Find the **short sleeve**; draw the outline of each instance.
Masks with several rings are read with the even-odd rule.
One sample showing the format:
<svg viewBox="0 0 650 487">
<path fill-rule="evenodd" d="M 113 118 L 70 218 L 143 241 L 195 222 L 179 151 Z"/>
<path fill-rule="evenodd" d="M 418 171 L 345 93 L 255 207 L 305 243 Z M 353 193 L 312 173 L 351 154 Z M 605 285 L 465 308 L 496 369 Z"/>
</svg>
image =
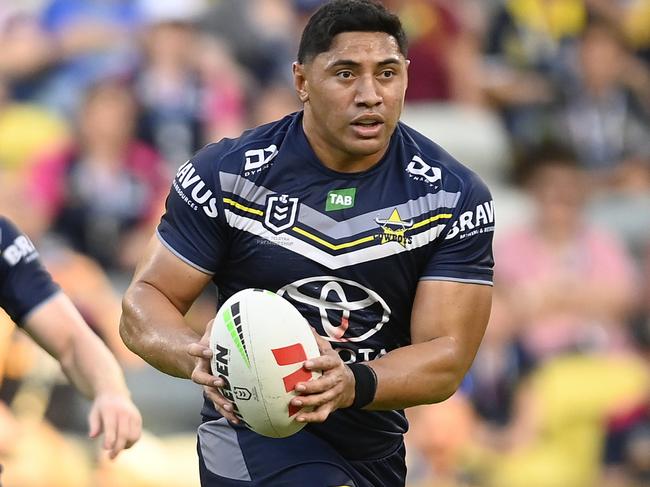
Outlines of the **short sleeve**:
<svg viewBox="0 0 650 487">
<path fill-rule="evenodd" d="M 174 178 L 165 206 L 165 211 L 157 230 L 158 237 L 171 252 L 196 269 L 209 274 L 216 273 L 228 248 L 228 233 L 224 215 L 217 169 L 220 157 L 219 144 L 214 144 L 206 147 L 179 168 Z"/>
<path fill-rule="evenodd" d="M 0 218 L 0 246 L 2 257 L 0 261 L 0 305 L 9 315 L 14 322 L 20 326 L 31 311 L 57 293 L 60 289 L 40 262 L 38 253 L 30 239 L 19 231 L 8 219 Z"/>
<path fill-rule="evenodd" d="M 490 193 L 486 185 L 476 176 L 472 174 L 472 178 L 468 183 L 468 188 L 460 206 L 453 213 L 453 218 L 438 242 L 432 248 L 430 257 L 420 278 L 422 280 L 441 280 L 492 285 L 494 261 L 492 247 L 494 228 L 494 204 Z"/>
</svg>

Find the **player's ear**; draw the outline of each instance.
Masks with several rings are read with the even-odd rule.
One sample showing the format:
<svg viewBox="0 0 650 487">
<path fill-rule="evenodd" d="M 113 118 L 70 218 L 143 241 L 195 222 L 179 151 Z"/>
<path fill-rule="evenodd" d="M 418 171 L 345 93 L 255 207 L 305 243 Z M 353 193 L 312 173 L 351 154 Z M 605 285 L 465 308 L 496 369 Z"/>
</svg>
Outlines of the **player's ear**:
<svg viewBox="0 0 650 487">
<path fill-rule="evenodd" d="M 308 83 L 305 74 L 305 65 L 294 61 L 292 67 L 294 82 L 294 86 L 296 90 L 298 97 L 302 103 L 308 102 L 309 97 L 307 87 Z"/>
<path fill-rule="evenodd" d="M 408 59 L 406 59 L 405 64 L 406 67 L 405 72 L 405 90 L 407 86 L 408 88 L 409 76 L 409 68 L 411 61 Z"/>
</svg>

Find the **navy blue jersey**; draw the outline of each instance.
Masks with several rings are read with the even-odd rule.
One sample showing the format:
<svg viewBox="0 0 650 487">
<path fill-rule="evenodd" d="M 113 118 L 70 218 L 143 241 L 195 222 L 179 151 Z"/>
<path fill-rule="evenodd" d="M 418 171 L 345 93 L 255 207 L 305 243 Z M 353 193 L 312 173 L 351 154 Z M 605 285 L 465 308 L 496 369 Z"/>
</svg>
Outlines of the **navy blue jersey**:
<svg viewBox="0 0 650 487">
<path fill-rule="evenodd" d="M 158 232 L 160 240 L 175 254 L 195 268 L 214 275 L 221 302 L 244 288 L 264 288 L 277 292 L 292 302 L 321 336 L 330 341 L 346 363 L 371 360 L 410 343 L 410 313 L 419 280 L 444 280 L 491 285 L 493 261 L 491 248 L 494 220 L 493 204 L 489 191 L 477 176 L 428 139 L 407 126 L 399 124 L 381 161 L 367 171 L 349 175 L 328 169 L 317 159 L 302 129 L 302 111 L 245 133 L 238 139 L 226 139 L 204 148 L 177 171 Z M 347 409 L 335 411 L 324 424 L 310 424 L 307 429 L 334 445 L 345 458 L 378 458 L 384 452 L 395 448 L 408 426 L 403 411 L 369 411 Z M 218 417 L 207 400 L 203 413 L 209 417 Z"/>
<path fill-rule="evenodd" d="M 40 263 L 38 253 L 29 238 L 23 234 L 6 218 L 0 216 L 0 305 L 9 315 L 15 323 L 21 325 L 27 314 L 40 304 L 58 292 L 59 288 L 52 280 L 49 274 Z"/>
</svg>

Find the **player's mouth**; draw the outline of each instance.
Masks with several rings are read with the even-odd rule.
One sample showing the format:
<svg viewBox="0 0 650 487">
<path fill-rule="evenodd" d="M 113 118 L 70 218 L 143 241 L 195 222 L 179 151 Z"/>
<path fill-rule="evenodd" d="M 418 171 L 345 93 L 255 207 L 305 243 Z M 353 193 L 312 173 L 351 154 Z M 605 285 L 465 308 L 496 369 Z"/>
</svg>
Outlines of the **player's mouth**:
<svg viewBox="0 0 650 487">
<path fill-rule="evenodd" d="M 378 136 L 382 129 L 384 124 L 383 120 L 378 116 L 364 116 L 354 119 L 351 123 L 353 129 L 357 135 L 363 138 L 372 138 Z"/>
</svg>

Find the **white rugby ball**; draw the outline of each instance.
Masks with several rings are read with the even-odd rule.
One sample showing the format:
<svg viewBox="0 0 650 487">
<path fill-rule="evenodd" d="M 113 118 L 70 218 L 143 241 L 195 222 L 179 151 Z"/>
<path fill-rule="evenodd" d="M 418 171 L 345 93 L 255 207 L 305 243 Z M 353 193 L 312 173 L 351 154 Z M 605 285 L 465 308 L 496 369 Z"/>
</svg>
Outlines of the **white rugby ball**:
<svg viewBox="0 0 650 487">
<path fill-rule="evenodd" d="M 223 378 L 226 385 L 219 391 L 234 404 L 236 416 L 252 430 L 262 435 L 277 438 L 287 437 L 301 430 L 306 425 L 295 420 L 300 410 L 289 403 L 296 394 L 294 390 L 297 383 L 318 377 L 320 373 L 308 371 L 302 367 L 304 361 L 320 355 L 316 340 L 306 320 L 291 303 L 271 291 L 256 289 L 245 289 L 231 296 L 220 308 L 213 323 L 210 338 L 210 347 L 213 353 L 211 364 L 213 375 Z"/>
</svg>

